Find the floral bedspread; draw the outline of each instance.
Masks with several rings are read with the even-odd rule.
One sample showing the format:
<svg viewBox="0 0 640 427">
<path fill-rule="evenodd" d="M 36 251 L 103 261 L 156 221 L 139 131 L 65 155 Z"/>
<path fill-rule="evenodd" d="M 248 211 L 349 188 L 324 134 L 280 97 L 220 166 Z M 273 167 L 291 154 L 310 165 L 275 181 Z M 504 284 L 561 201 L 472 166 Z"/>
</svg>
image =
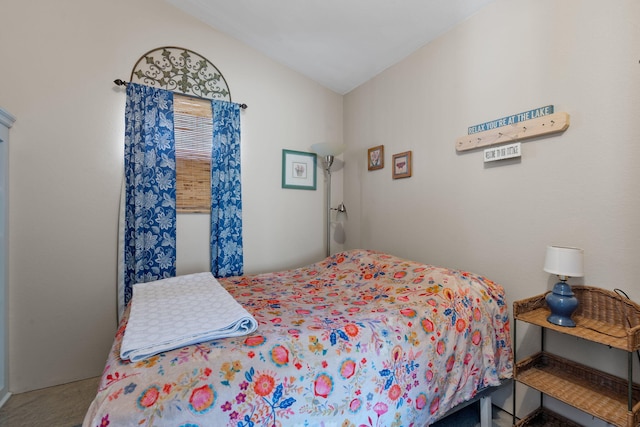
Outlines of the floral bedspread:
<svg viewBox="0 0 640 427">
<path fill-rule="evenodd" d="M 512 355 L 507 304 L 502 287 L 488 279 L 471 273 L 426 265 L 373 251 L 355 250 L 341 253 L 306 267 L 279 272 L 219 279 L 220 283 L 255 317 L 260 326 L 252 335 L 205 342 L 162 353 L 138 362 L 124 362 L 119 358 L 120 346 L 127 320 L 124 316 L 109 355 L 97 394 L 85 418 L 84 427 L 113 426 L 170 426 L 193 427 L 226 426 L 242 427 L 275 426 L 427 426 L 455 405 L 474 397 L 479 390 L 499 383 L 512 375 Z"/>
</svg>

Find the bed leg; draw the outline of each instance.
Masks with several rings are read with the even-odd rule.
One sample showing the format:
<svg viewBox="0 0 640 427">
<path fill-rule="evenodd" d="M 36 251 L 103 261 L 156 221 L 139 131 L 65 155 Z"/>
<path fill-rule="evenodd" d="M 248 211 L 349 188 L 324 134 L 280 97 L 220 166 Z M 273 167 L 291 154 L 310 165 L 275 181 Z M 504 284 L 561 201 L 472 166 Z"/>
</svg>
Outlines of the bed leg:
<svg viewBox="0 0 640 427">
<path fill-rule="evenodd" d="M 492 403 L 491 396 L 485 396 L 480 399 L 480 427 L 492 427 Z"/>
</svg>

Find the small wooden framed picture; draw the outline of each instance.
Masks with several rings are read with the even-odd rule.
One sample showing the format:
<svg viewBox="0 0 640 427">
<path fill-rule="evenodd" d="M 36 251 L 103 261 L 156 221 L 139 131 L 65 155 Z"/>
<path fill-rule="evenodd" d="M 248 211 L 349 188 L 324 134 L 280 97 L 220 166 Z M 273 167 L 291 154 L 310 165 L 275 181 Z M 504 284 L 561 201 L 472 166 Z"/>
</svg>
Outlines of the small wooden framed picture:
<svg viewBox="0 0 640 427">
<path fill-rule="evenodd" d="M 395 154 L 393 156 L 393 168 L 392 175 L 393 179 L 395 179 L 411 177 L 412 171 L 412 151 L 406 151 L 406 152 Z"/>
<path fill-rule="evenodd" d="M 380 145 L 368 149 L 368 171 L 374 170 L 381 169 L 384 167 L 384 145 Z"/>
</svg>

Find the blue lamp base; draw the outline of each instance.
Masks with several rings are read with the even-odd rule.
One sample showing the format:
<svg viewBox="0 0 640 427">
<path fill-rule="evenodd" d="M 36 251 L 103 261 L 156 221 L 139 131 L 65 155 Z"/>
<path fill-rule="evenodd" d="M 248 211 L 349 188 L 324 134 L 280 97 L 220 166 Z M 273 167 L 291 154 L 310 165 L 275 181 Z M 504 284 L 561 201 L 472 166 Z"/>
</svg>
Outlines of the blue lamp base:
<svg viewBox="0 0 640 427">
<path fill-rule="evenodd" d="M 575 323 L 571 318 L 572 313 L 574 312 L 578 305 L 578 301 L 571 289 L 570 285 L 563 281 L 562 281 L 555 284 L 552 292 L 547 294 L 545 299 L 551 312 L 547 319 L 550 323 L 560 326 L 567 327 L 576 327 Z"/>
</svg>

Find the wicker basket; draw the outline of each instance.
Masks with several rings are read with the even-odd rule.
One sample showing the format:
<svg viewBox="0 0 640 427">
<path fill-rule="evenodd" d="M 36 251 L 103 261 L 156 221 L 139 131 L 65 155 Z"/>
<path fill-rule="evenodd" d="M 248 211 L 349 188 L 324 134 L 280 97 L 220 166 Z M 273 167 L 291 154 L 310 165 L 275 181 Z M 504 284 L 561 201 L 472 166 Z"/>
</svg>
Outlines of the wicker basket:
<svg viewBox="0 0 640 427">
<path fill-rule="evenodd" d="M 537 410 L 515 424 L 516 427 L 540 427 L 544 426 L 555 427 L 581 427 L 580 425 L 556 413 L 545 408 L 538 408 Z"/>
<path fill-rule="evenodd" d="M 578 306 L 572 317 L 577 324 L 577 328 L 570 328 L 554 325 L 545 320 L 551 312 L 547 307 L 545 298 L 546 294 L 515 302 L 514 307 L 514 318 L 540 325 L 557 331 L 607 345 L 627 351 L 634 351 L 640 349 L 640 305 L 620 296 L 613 291 L 587 286 L 573 286 L 572 289 L 579 302 Z"/>
<path fill-rule="evenodd" d="M 516 366 L 516 378 L 521 382 L 561 401 L 591 414 L 612 424 L 620 426 L 636 426 L 640 421 L 638 417 L 638 408 L 640 404 L 636 403 L 635 410 L 631 413 L 627 411 L 627 403 L 628 382 L 621 378 L 601 372 L 593 368 L 547 353 L 539 353 L 531 357 L 518 362 Z M 640 386 L 633 383 L 633 402 L 640 402 Z M 635 414 L 635 419 L 628 419 Z"/>
</svg>

